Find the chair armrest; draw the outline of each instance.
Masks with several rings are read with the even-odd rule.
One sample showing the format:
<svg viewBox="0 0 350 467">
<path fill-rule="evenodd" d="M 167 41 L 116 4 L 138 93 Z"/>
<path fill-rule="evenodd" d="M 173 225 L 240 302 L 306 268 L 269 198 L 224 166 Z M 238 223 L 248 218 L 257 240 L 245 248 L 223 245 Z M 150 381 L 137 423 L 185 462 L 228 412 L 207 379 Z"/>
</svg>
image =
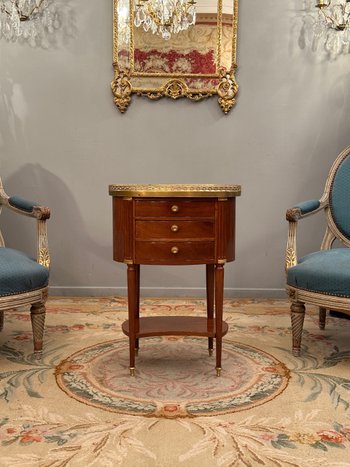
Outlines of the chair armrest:
<svg viewBox="0 0 350 467">
<path fill-rule="evenodd" d="M 38 203 L 27 200 L 19 196 L 12 196 L 7 198 L 3 198 L 4 203 L 3 204 L 9 208 L 14 211 L 28 216 L 33 217 L 39 220 L 45 220 L 50 218 L 50 211 L 48 207 L 38 205 Z"/>
<path fill-rule="evenodd" d="M 285 269 L 286 271 L 291 267 L 295 266 L 298 262 L 297 249 L 297 232 L 298 220 L 311 215 L 327 207 L 328 203 L 328 199 L 325 195 L 319 200 L 311 200 L 300 203 L 291 208 L 287 210 L 286 215 L 286 219 L 289 223 L 288 234 L 288 238 L 286 247 L 285 260 Z"/>
<path fill-rule="evenodd" d="M 4 206 L 16 212 L 37 219 L 37 262 L 42 265 L 48 268 L 50 267 L 50 257 L 48 245 L 47 231 L 46 220 L 50 218 L 50 211 L 48 207 L 36 205 L 38 204 L 17 196 L 10 197 L 5 193 L 0 179 L 0 207 Z M 0 233 L 0 240 L 2 239 L 2 244 L 4 244 L 3 240 Z"/>
<path fill-rule="evenodd" d="M 300 219 L 309 215 L 313 214 L 317 212 L 325 207 L 325 203 L 323 203 L 319 200 L 310 200 L 308 201 L 302 202 L 287 210 L 286 215 L 286 219 L 291 222 L 296 222 Z"/>
<path fill-rule="evenodd" d="M 8 201 L 10 205 L 18 209 L 23 210 L 27 212 L 32 212 L 34 207 L 38 204 L 38 203 L 31 201 L 15 195 L 8 198 Z"/>
</svg>

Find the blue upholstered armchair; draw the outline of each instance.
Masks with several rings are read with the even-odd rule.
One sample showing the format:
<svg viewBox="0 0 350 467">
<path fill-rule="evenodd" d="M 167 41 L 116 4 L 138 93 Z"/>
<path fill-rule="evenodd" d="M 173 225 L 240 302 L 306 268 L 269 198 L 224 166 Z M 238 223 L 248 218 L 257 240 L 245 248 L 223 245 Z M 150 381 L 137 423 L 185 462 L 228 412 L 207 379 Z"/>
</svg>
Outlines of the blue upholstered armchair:
<svg viewBox="0 0 350 467">
<path fill-rule="evenodd" d="M 17 196 L 10 197 L 5 193 L 0 178 L 0 213 L 3 206 L 17 213 L 37 219 L 37 260 L 32 258 L 17 249 L 6 248 L 3 237 L 0 231 L 0 331 L 3 327 L 5 310 L 9 311 L 30 304 L 30 308 L 34 345 L 34 353 L 40 357 L 42 349 L 45 315 L 46 310 L 45 305 L 48 293 L 49 266 L 50 262 L 47 237 L 46 221 L 50 216 L 49 208 L 40 206 Z"/>
<path fill-rule="evenodd" d="M 350 314 L 350 247 L 350 195 L 350 145 L 338 157 L 333 164 L 327 179 L 324 192 L 320 200 L 308 201 L 297 205 L 287 211 L 286 216 L 289 223 L 289 229 L 286 253 L 287 292 L 291 300 L 291 313 L 293 342 L 292 347 L 294 356 L 300 354 L 303 325 L 305 313 L 305 303 L 310 303 L 319 307 L 319 329 L 325 329 L 326 315 L 327 309 L 337 310 Z M 307 255 L 301 258 L 297 258 L 296 237 L 298 221 L 321 210 L 325 212 L 327 226 L 320 250 Z M 338 238 L 344 247 L 338 248 L 332 248 L 333 243 Z"/>
</svg>

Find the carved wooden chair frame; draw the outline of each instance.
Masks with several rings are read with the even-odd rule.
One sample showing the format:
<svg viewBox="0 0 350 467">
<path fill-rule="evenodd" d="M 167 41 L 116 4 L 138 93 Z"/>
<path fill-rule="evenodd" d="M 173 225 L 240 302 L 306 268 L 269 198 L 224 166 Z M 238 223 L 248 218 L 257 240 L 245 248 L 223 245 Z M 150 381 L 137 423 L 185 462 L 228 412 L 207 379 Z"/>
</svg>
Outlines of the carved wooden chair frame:
<svg viewBox="0 0 350 467">
<path fill-rule="evenodd" d="M 4 322 L 4 311 L 18 308 L 23 306 L 30 305 L 30 309 L 34 346 L 34 352 L 39 358 L 42 350 L 44 327 L 46 310 L 45 303 L 48 296 L 48 286 L 28 292 L 11 295 L 0 296 L 0 331 L 2 330 Z M 11 199 L 5 192 L 0 178 L 0 214 L 3 206 L 19 214 L 37 219 L 37 262 L 47 268 L 50 266 L 50 257 L 48 245 L 47 230 L 46 220 L 50 218 L 50 212 L 49 208 L 42 206 L 32 206 L 31 210 L 25 210 L 13 203 L 11 205 Z M 6 246 L 0 230 L 0 248 Z"/>
<path fill-rule="evenodd" d="M 323 210 L 325 214 L 327 225 L 320 250 L 330 250 L 335 240 L 339 239 L 345 246 L 350 247 L 350 240 L 340 231 L 335 222 L 332 215 L 329 203 L 333 180 L 339 166 L 350 154 L 350 145 L 342 151 L 334 162 L 327 178 L 323 195 L 320 199 L 304 209 L 302 204 L 287 210 L 286 214 L 286 218 L 289 223 L 288 237 L 286 249 L 285 262 L 285 267 L 286 271 L 293 266 L 298 265 L 297 246 L 297 233 L 298 221 L 304 218 Z M 293 338 L 292 348 L 293 354 L 297 356 L 300 355 L 301 340 L 305 313 L 305 302 L 319 307 L 319 329 L 324 330 L 326 322 L 326 314 L 327 310 L 335 310 L 350 314 L 350 297 L 344 297 L 322 293 L 317 293 L 292 286 L 287 284 L 286 289 L 291 301 L 292 340 Z"/>
</svg>

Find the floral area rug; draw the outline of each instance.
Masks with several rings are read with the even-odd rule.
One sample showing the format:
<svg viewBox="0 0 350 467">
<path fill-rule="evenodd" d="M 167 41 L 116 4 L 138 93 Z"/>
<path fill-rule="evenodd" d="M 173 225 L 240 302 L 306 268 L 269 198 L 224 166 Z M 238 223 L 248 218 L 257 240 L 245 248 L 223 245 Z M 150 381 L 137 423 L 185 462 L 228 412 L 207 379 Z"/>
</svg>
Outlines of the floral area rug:
<svg viewBox="0 0 350 467">
<path fill-rule="evenodd" d="M 62 467 L 67 466 L 145 466 L 149 467 L 276 466 L 319 466 L 350 467 L 350 321 L 329 316 L 325 332 L 319 330 L 316 308 L 308 308 L 304 329 L 302 357 L 291 355 L 291 340 L 289 306 L 287 300 L 224 300 L 224 316 L 229 325 L 229 333 L 224 337 L 222 375 L 219 379 L 215 373 L 215 357 L 208 355 L 206 339 L 191 337 L 159 337 L 142 339 L 136 363 L 136 377 L 130 377 L 128 370 L 128 341 L 121 331 L 121 324 L 127 317 L 127 304 L 124 297 L 106 298 L 62 298 L 49 300 L 43 358 L 38 362 L 32 355 L 32 339 L 28 309 L 6 313 L 4 330 L 0 334 L 0 466 Z M 205 316 L 205 301 L 197 299 L 162 299 L 143 299 L 141 309 L 142 316 L 174 315 Z"/>
</svg>

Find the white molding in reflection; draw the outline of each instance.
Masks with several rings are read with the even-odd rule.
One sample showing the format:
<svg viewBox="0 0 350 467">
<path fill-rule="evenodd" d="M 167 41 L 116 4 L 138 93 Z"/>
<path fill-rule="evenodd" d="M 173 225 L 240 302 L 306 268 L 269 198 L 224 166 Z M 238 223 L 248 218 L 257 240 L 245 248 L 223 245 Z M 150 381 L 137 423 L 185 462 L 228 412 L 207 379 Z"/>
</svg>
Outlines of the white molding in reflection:
<svg viewBox="0 0 350 467">
<path fill-rule="evenodd" d="M 217 1 L 215 0 L 196 0 L 197 2 L 196 9 L 197 13 L 216 13 L 217 11 Z M 222 10 L 224 14 L 231 14 L 232 16 L 233 10 L 234 0 L 223 0 L 223 10 Z"/>
</svg>

